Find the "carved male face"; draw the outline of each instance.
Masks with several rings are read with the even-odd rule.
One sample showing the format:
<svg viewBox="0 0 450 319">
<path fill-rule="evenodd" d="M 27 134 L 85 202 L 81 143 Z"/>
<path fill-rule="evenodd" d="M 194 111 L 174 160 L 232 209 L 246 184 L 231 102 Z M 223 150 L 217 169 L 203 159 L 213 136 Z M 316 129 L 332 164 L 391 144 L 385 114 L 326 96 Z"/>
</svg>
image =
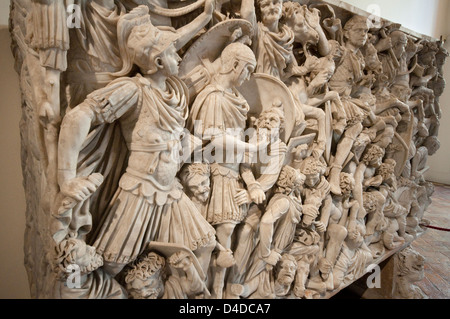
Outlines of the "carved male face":
<svg viewBox="0 0 450 319">
<path fill-rule="evenodd" d="M 392 48 L 394 53 L 397 58 L 398 59 L 404 55 L 406 51 L 406 49 L 408 42 L 407 36 L 402 32 L 398 31 L 396 31 L 391 34 L 391 37 L 393 46 Z"/>
<path fill-rule="evenodd" d="M 344 195 L 347 195 L 351 193 L 355 187 L 355 181 L 352 175 L 345 173 L 342 172 L 340 175 L 340 187 Z"/>
<path fill-rule="evenodd" d="M 405 268 L 404 272 L 407 273 L 406 275 L 410 280 L 415 282 L 423 280 L 424 276 L 424 264 L 425 260 L 423 256 L 416 252 L 409 249 L 407 254 L 406 252 L 406 256 L 404 262 L 404 268 Z"/>
<path fill-rule="evenodd" d="M 163 283 L 160 276 L 160 271 L 158 271 L 150 277 L 144 279 L 137 277 L 134 280 L 127 284 L 127 290 L 130 296 L 134 299 L 156 299 L 162 295 L 163 289 Z"/>
<path fill-rule="evenodd" d="M 174 45 L 172 43 L 157 59 L 157 63 L 158 67 L 162 69 L 166 76 L 171 76 L 178 75 L 179 71 L 179 65 L 182 60 L 180 56 L 178 54 Z"/>
<path fill-rule="evenodd" d="M 317 173 L 313 174 L 307 174 L 306 176 L 305 185 L 310 188 L 312 188 L 316 186 L 320 180 L 321 178 L 320 173 Z"/>
<path fill-rule="evenodd" d="M 292 260 L 288 259 L 282 259 L 281 262 L 278 273 L 277 280 L 280 284 L 285 285 L 290 285 L 294 281 L 297 268 L 297 264 Z"/>
<path fill-rule="evenodd" d="M 344 35 L 347 40 L 347 43 L 349 43 L 354 47 L 359 49 L 365 45 L 368 39 L 368 35 L 369 29 L 366 22 L 363 20 L 354 23 L 348 28 L 344 31 Z"/>
<path fill-rule="evenodd" d="M 240 87 L 245 81 L 249 80 L 252 73 L 254 72 L 256 65 L 242 61 L 239 61 L 237 64 L 235 69 L 236 75 L 233 82 L 235 87 Z"/>
<path fill-rule="evenodd" d="M 379 60 L 376 49 L 374 48 L 372 44 L 369 45 L 372 50 L 367 51 L 365 59 L 366 65 L 369 69 L 375 72 L 380 73 L 383 71 L 383 66 L 381 61 Z"/>
<path fill-rule="evenodd" d="M 382 156 L 379 156 L 375 157 L 375 158 L 371 160 L 370 165 L 371 167 L 378 168 L 382 165 L 383 161 L 383 157 Z"/>
<path fill-rule="evenodd" d="M 260 0 L 259 3 L 259 7 L 261 12 L 262 20 L 262 21 L 265 25 L 274 23 L 275 22 L 279 21 L 282 15 L 282 0 Z"/>
<path fill-rule="evenodd" d="M 269 132 L 270 130 L 280 128 L 281 124 L 281 120 L 279 116 L 274 112 L 270 112 L 265 114 L 259 119 L 258 125 L 258 129 L 267 129 Z"/>
<path fill-rule="evenodd" d="M 202 203 L 206 203 L 209 197 L 210 189 L 210 179 L 208 175 L 202 175 L 198 174 L 188 181 L 188 186 L 193 195 L 198 201 Z"/>
</svg>

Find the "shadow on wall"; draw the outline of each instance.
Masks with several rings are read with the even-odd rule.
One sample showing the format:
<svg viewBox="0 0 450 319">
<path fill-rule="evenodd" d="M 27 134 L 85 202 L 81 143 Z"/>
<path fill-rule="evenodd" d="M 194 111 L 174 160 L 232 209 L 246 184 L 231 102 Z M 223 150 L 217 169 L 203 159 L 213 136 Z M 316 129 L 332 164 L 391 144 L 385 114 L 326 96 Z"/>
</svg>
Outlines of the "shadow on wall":
<svg viewBox="0 0 450 319">
<path fill-rule="evenodd" d="M 2 73 L 0 80 L 0 148 L 2 152 L 0 158 L 0 212 L 0 299 L 25 299 L 30 298 L 27 276 L 24 265 L 24 252 L 25 211 L 26 207 L 22 178 L 20 155 L 20 136 L 19 125 L 21 114 L 21 106 L 18 74 L 14 71 L 14 61 L 10 46 L 11 41 L 8 28 L 0 25 L 0 69 Z"/>
</svg>

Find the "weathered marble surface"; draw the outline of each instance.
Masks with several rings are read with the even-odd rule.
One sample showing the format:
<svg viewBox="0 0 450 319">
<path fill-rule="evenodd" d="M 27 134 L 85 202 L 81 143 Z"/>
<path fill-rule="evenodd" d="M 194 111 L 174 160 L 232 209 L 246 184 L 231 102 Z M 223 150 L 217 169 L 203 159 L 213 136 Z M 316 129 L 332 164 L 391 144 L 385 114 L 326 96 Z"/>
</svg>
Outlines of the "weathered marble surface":
<svg viewBox="0 0 450 319">
<path fill-rule="evenodd" d="M 23 118 L 21 123 L 23 175 L 27 201 L 25 245 L 25 261 L 33 298 L 322 298 L 359 278 L 369 266 L 417 237 L 434 188 L 424 180 L 428 158 L 439 149 L 440 98 L 446 85 L 441 70 L 448 54 L 440 41 L 414 33 L 388 21 L 371 21 L 368 14 L 338 1 L 224 0 L 173 1 L 97 0 L 89 1 L 11 0 L 12 49 L 21 81 Z M 406 249 L 398 257 L 395 281 L 398 298 L 419 298 L 424 296 L 412 283 L 421 276 L 408 276 L 423 265 L 421 257 Z"/>
</svg>

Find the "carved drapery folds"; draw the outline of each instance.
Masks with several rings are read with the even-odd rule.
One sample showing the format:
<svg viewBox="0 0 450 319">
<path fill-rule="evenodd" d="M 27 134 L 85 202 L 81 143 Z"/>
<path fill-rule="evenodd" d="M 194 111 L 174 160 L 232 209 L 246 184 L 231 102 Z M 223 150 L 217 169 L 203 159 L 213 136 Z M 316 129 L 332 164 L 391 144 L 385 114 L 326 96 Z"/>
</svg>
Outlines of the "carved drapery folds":
<svg viewBox="0 0 450 319">
<path fill-rule="evenodd" d="M 23 95 L 22 160 L 27 202 L 26 263 L 33 298 L 321 298 L 361 277 L 369 265 L 379 262 L 386 253 L 412 242 L 421 232 L 422 216 L 429 205 L 433 187 L 424 180 L 427 158 L 439 149 L 440 96 L 446 84 L 441 69 L 448 54 L 440 41 L 418 36 L 382 19 L 381 24 L 323 1 L 283 1 L 279 0 L 107 1 L 12 0 L 11 20 L 12 46 Z M 399 297 L 418 297 L 418 291 L 399 283 Z M 398 259 L 407 263 L 409 254 L 403 253 Z"/>
</svg>

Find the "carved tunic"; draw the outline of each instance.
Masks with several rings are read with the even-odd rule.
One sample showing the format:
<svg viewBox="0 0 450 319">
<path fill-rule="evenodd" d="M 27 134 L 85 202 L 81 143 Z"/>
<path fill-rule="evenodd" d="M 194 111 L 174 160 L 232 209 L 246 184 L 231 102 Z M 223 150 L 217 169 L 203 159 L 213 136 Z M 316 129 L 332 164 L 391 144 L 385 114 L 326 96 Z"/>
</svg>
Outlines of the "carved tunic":
<svg viewBox="0 0 450 319">
<path fill-rule="evenodd" d="M 179 164 L 171 156 L 180 150 L 180 135 L 184 125 L 187 113 L 186 86 L 176 78 L 168 78 L 167 83 L 168 91 L 162 92 L 153 88 L 146 79 L 139 75 L 135 78 L 117 80 L 104 89 L 94 92 L 91 99 L 108 101 L 104 103 L 91 105 L 99 123 L 111 123 L 119 119 L 126 143 L 130 152 L 126 173 L 122 177 L 117 191 L 109 207 L 96 238 L 94 245 L 107 262 L 126 263 L 133 261 L 145 248 L 145 244 L 151 241 L 156 241 L 182 244 L 194 250 L 208 243 L 214 237 L 214 231 L 188 197 L 183 193 L 181 185 L 175 177 Z"/>
<path fill-rule="evenodd" d="M 313 188 L 306 188 L 306 187 L 302 190 L 302 194 L 304 198 L 304 204 L 311 204 L 315 205 L 318 210 L 322 204 L 323 200 L 330 194 L 330 185 L 329 183 L 324 176 L 322 176 L 320 182 Z"/>
<path fill-rule="evenodd" d="M 289 208 L 288 212 L 275 223 L 274 227 L 273 244 L 273 248 L 278 251 L 282 251 L 286 250 L 289 245 L 291 245 L 294 240 L 295 232 L 297 225 L 301 220 L 302 212 L 301 201 L 294 197 L 280 194 L 276 194 L 273 198 L 274 202 L 276 198 L 285 198 L 289 200 Z"/>
<path fill-rule="evenodd" d="M 264 216 L 260 225 L 260 240 L 252 255 L 253 262 L 249 270 L 246 275 L 246 281 L 248 282 L 260 275 L 262 275 L 261 281 L 267 283 L 268 279 L 263 277 L 267 275 L 266 262 L 261 258 L 269 256 L 272 250 L 274 250 L 281 254 L 287 250 L 294 241 L 297 224 L 301 221 L 302 211 L 301 201 L 293 196 L 280 193 L 278 193 L 273 196 L 268 205 Z"/>
<path fill-rule="evenodd" d="M 255 45 L 254 50 L 257 60 L 257 65 L 256 72 L 261 73 L 268 74 L 278 78 L 283 78 L 285 74 L 286 69 L 290 64 L 295 62 L 295 58 L 293 52 L 294 33 L 290 28 L 284 25 L 280 25 L 280 32 L 278 33 L 271 32 L 260 22 L 257 23 L 257 40 L 255 40 Z"/>
<path fill-rule="evenodd" d="M 246 126 L 247 115 L 249 107 L 246 101 L 240 93 L 236 90 L 229 92 L 223 90 L 220 86 L 212 84 L 206 87 L 198 96 L 193 105 L 190 118 L 189 129 L 202 138 L 206 144 L 211 138 L 220 136 L 224 134 L 231 135 L 242 141 L 244 138 L 244 134 L 243 130 Z M 247 211 L 247 205 L 238 206 L 235 201 L 234 197 L 238 190 L 244 188 L 239 179 L 239 162 L 235 157 L 232 163 L 228 164 L 225 158 L 215 158 L 216 163 L 211 164 L 211 173 L 212 177 L 211 186 L 211 193 L 207 209 L 206 219 L 213 225 L 225 223 L 239 223 L 245 218 Z M 194 121 L 199 121 L 200 125 L 196 125 Z M 216 149 L 216 156 L 220 154 Z M 223 153 L 227 153 L 226 149 Z"/>
<path fill-rule="evenodd" d="M 71 38 L 71 48 L 68 53 L 68 57 L 70 61 L 67 72 L 67 80 L 70 85 L 71 95 L 70 105 L 73 107 L 83 101 L 87 95 L 95 90 L 103 87 L 116 78 L 111 74 L 121 70 L 122 64 L 117 37 L 117 24 L 121 15 L 125 14 L 125 9 L 119 1 L 115 1 L 115 7 L 111 10 L 93 1 L 82 1 L 78 0 L 80 6 L 82 22 L 80 28 L 74 28 L 70 30 Z"/>
<path fill-rule="evenodd" d="M 60 0 L 36 0 L 32 2 L 32 10 L 30 14 L 30 23 L 27 28 L 27 38 L 31 47 L 38 52 L 41 65 L 46 67 L 63 71 L 67 70 L 67 51 L 69 48 L 69 33 L 66 20 L 67 19 L 65 5 L 64 1 Z"/>
<path fill-rule="evenodd" d="M 273 226 L 268 227 L 265 225 L 261 225 L 261 233 L 264 228 L 264 236 L 261 236 L 260 246 L 261 256 L 266 257 L 272 249 L 282 253 L 294 240 L 295 232 L 297 224 L 301 221 L 302 211 L 301 201 L 293 196 L 278 193 L 273 196 L 268 205 L 266 211 L 270 211 L 273 216 L 272 218 Z M 280 212 L 279 206 L 288 206 L 287 212 Z"/>
<path fill-rule="evenodd" d="M 349 126 L 362 122 L 368 113 L 364 110 L 365 105 L 363 101 L 352 97 L 352 93 L 357 83 L 362 80 L 364 67 L 365 65 L 364 58 L 361 52 L 354 53 L 347 49 L 346 49 L 340 65 L 336 69 L 335 73 L 330 80 L 329 83 L 330 90 L 338 92 L 340 94 L 342 102 L 346 115 L 347 122 Z"/>
</svg>

